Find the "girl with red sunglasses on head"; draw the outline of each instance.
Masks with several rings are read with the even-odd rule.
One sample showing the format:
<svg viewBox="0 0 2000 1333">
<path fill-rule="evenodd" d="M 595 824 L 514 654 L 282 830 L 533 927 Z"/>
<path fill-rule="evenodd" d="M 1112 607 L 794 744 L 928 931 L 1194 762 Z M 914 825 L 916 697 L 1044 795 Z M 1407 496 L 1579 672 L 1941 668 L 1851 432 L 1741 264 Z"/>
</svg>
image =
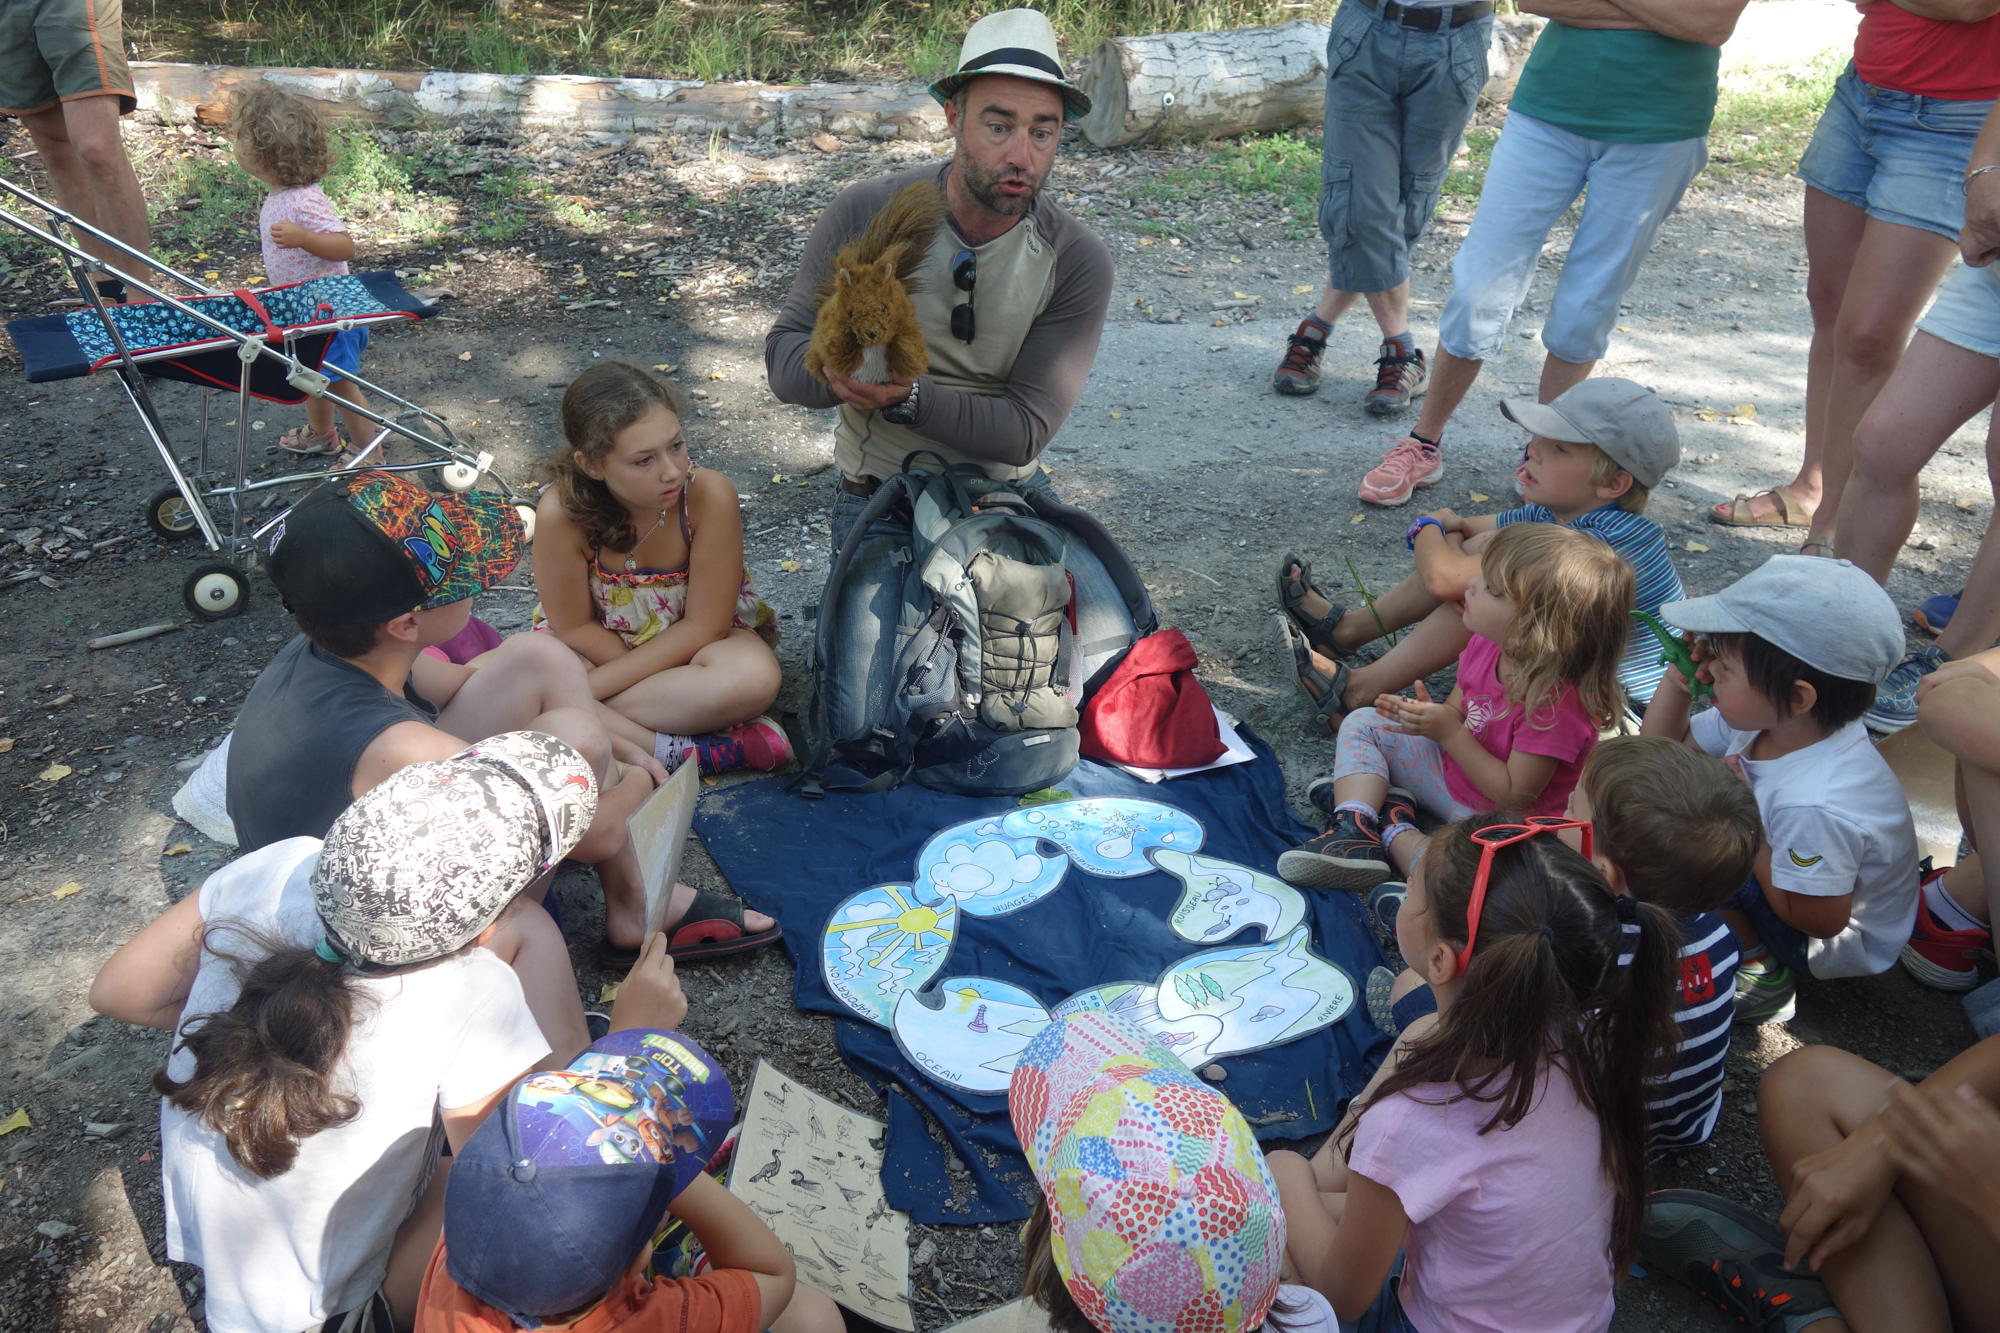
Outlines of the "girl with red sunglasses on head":
<svg viewBox="0 0 2000 1333">
<path fill-rule="evenodd" d="M 1554 836 L 1578 821 L 1481 815 L 1441 829 L 1412 876 L 1397 921 L 1398 943 L 1409 966 L 1436 991 L 1438 1015 L 1412 1025 L 1328 1145 L 1311 1161 L 1284 1151 L 1268 1155 L 1288 1225 L 1288 1260 L 1300 1280 L 1322 1292 L 1344 1322 L 1368 1330 L 1595 1332 L 1609 1325 L 1617 1280 L 1630 1266 L 1645 1215 L 1647 1118 L 1643 1083 L 1674 1051 L 1673 990 L 1680 934 L 1664 910 L 1615 894 L 1589 860 Z"/>
</svg>

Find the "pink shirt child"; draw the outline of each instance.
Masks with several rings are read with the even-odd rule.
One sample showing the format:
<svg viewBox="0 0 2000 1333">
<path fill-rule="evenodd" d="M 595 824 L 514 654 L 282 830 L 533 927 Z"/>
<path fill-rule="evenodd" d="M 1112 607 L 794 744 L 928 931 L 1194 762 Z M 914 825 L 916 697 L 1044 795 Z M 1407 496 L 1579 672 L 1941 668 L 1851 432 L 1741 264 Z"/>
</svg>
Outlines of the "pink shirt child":
<svg viewBox="0 0 2000 1333">
<path fill-rule="evenodd" d="M 1517 750 L 1558 759 L 1558 767 L 1536 803 L 1524 813 L 1531 815 L 1561 815 L 1579 776 L 1581 767 L 1598 740 L 1598 731 L 1568 684 L 1562 685 L 1552 706 L 1546 703 L 1533 709 L 1508 697 L 1498 674 L 1501 649 L 1497 642 L 1475 633 L 1459 658 L 1457 682 L 1463 694 L 1466 727 L 1490 754 L 1504 761 Z M 1443 756 L 1444 781 L 1452 796 L 1475 809 L 1490 810 L 1494 805 L 1448 753 Z"/>
<path fill-rule="evenodd" d="M 1601 1128 L 1594 1114 L 1578 1101 L 1568 1078 L 1547 1068 L 1529 1113 L 1516 1126 L 1479 1134 L 1495 1107 L 1463 1099 L 1440 1105 L 1459 1088 L 1427 1083 L 1368 1108 L 1357 1127 L 1348 1167 L 1395 1193 L 1409 1218 L 1400 1298 L 1413 1326 L 1435 1333 L 1603 1333 L 1614 1311 L 1614 1277 L 1609 1248 L 1616 1196 L 1600 1165 Z"/>
<path fill-rule="evenodd" d="M 302 247 L 281 247 L 274 244 L 271 234 L 274 223 L 288 220 L 311 232 L 346 232 L 346 228 L 318 183 L 284 188 L 268 194 L 260 209 L 259 228 L 266 276 L 270 286 L 280 286 L 320 277 L 348 275 L 348 263 L 323 259 Z"/>
</svg>

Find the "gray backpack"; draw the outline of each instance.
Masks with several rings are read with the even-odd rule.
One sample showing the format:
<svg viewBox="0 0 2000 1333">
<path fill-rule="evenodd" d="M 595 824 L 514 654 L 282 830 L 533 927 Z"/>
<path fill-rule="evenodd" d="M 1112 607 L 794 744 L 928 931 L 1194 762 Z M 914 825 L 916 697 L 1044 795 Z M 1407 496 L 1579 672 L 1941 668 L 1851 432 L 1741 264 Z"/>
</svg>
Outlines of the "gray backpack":
<svg viewBox="0 0 2000 1333">
<path fill-rule="evenodd" d="M 1098 520 L 1033 488 L 1017 489 L 964 464 L 914 472 L 903 471 L 881 484 L 836 557 L 823 593 L 810 658 L 814 751 L 798 783 L 810 799 L 832 790 L 866 792 L 890 789 L 908 777 L 935 789 L 969 795 L 1017 795 L 1049 786 L 1068 774 L 1078 761 L 1077 712 L 1137 640 L 1158 628 L 1145 585 L 1123 551 Z"/>
</svg>

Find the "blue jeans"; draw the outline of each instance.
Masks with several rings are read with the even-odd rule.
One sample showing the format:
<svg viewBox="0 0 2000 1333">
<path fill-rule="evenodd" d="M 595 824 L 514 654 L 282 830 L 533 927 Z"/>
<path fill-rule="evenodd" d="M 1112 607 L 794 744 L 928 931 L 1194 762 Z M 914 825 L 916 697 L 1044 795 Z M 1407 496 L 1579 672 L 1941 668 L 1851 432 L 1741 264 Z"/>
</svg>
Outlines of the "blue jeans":
<svg viewBox="0 0 2000 1333">
<path fill-rule="evenodd" d="M 1865 210 L 1871 218 L 1936 233 L 1956 242 L 1965 219 L 1965 174 L 1977 135 L 1994 102 L 1928 98 L 1881 88 L 1859 79 L 1851 63 L 1839 79 L 1798 167 L 1798 176 L 1814 189 Z"/>
<path fill-rule="evenodd" d="M 1461 359 L 1488 360 L 1500 351 L 1511 317 L 1532 287 L 1542 247 L 1552 227 L 1588 187 L 1582 216 L 1556 285 L 1540 339 L 1548 352 L 1567 362 L 1592 362 L 1604 356 L 1619 308 L 1660 228 L 1708 157 L 1704 138 L 1648 144 L 1610 143 L 1588 139 L 1511 110 L 1495 148 L 1472 226 L 1454 261 L 1453 289 L 1440 322 L 1439 345 Z"/>
<path fill-rule="evenodd" d="M 1740 911 L 1749 916 L 1764 945 L 1775 959 L 1789 968 L 1810 974 L 1807 954 L 1810 938 L 1795 927 L 1779 918 L 1766 899 L 1762 886 L 1753 874 L 1737 891 L 1724 908 Z"/>
<path fill-rule="evenodd" d="M 1490 15 L 1456 27 L 1425 31 L 1386 21 L 1359 0 L 1345 0 L 1335 15 L 1329 35 L 1319 226 L 1328 247 L 1329 282 L 1338 291 L 1375 292 L 1391 289 L 1407 279 L 1409 250 L 1422 236 L 1434 212 L 1450 162 L 1488 75 L 1488 55 L 1493 19 Z"/>
<path fill-rule="evenodd" d="M 1355 1321 L 1339 1320 L 1339 1333 L 1417 1333 L 1409 1322 L 1400 1304 L 1399 1291 L 1404 1260 L 1400 1252 L 1375 1302 Z"/>
</svg>

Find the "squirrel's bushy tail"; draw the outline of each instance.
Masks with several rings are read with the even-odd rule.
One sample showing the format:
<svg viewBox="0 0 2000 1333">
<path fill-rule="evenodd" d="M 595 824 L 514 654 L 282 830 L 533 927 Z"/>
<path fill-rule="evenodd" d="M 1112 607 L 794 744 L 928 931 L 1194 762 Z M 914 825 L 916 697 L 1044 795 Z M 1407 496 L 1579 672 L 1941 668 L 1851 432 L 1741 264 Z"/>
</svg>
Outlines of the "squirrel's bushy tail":
<svg viewBox="0 0 2000 1333">
<path fill-rule="evenodd" d="M 838 248 L 813 296 L 815 311 L 832 295 L 835 276 L 843 267 L 851 270 L 874 263 L 900 243 L 903 247 L 897 261 L 895 277 L 909 288 L 946 216 L 947 204 L 943 190 L 932 180 L 917 181 L 896 192 L 861 233 Z"/>
</svg>

